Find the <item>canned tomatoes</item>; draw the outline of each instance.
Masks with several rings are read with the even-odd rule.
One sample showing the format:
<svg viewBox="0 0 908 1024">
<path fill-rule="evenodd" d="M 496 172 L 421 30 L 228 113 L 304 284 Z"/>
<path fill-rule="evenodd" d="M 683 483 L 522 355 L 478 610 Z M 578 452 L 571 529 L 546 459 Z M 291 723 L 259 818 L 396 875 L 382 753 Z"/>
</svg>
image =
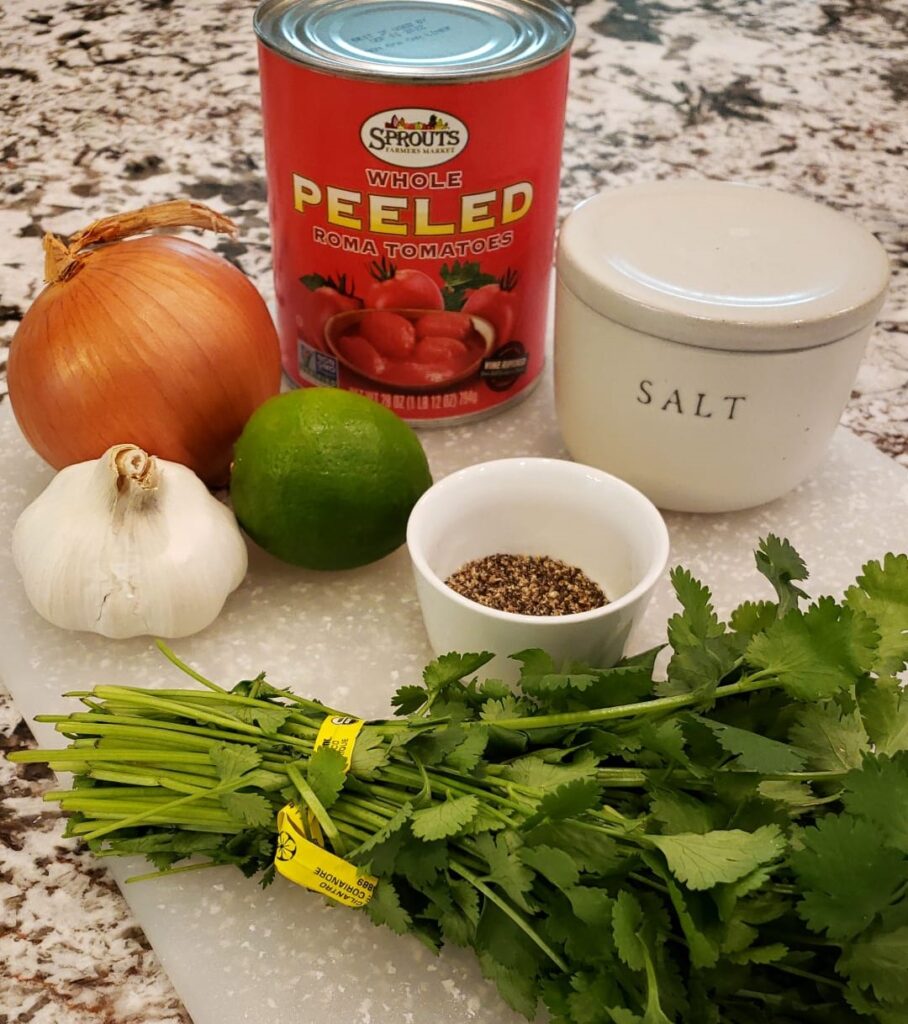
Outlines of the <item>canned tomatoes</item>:
<svg viewBox="0 0 908 1024">
<path fill-rule="evenodd" d="M 294 384 L 343 387 L 379 401 L 415 424 L 449 423 L 493 412 L 526 394 L 542 370 L 572 22 L 568 12 L 550 0 L 265 0 L 256 12 L 278 317 L 285 373 Z"/>
</svg>

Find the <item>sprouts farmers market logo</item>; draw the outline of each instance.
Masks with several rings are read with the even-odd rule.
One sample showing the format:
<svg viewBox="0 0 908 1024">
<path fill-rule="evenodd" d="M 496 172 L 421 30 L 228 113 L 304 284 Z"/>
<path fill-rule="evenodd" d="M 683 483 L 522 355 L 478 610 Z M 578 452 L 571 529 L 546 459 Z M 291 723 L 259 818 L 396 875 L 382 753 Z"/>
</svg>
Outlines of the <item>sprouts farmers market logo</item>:
<svg viewBox="0 0 908 1024">
<path fill-rule="evenodd" d="M 402 108 L 378 113 L 365 120 L 360 133 L 361 141 L 367 150 L 384 162 L 401 167 L 430 167 L 444 163 L 461 153 L 467 144 L 469 135 L 466 125 L 453 115 L 425 108 Z"/>
</svg>

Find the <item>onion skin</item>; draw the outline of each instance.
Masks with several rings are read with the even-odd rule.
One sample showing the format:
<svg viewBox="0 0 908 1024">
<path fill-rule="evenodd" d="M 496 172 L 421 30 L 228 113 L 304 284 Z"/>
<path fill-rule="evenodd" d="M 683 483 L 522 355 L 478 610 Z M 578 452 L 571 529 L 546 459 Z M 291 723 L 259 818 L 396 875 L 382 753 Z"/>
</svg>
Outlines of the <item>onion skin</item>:
<svg viewBox="0 0 908 1024">
<path fill-rule="evenodd" d="M 80 253 L 71 274 L 46 286 L 24 316 L 11 344 L 8 372 L 9 396 L 18 424 L 31 446 L 56 469 L 100 457 L 111 446 L 127 442 L 189 467 L 212 487 L 227 482 L 233 446 L 253 410 L 280 389 L 280 350 L 275 327 L 263 299 L 245 275 L 219 255 L 192 241 L 160 235 L 117 241 Z"/>
</svg>

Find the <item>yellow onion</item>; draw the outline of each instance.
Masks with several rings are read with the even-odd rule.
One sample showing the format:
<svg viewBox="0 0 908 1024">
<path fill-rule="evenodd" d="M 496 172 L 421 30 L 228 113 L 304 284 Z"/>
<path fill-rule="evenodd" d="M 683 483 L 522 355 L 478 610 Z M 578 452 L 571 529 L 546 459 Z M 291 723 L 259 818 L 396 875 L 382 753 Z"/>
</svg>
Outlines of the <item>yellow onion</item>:
<svg viewBox="0 0 908 1024">
<path fill-rule="evenodd" d="M 178 200 L 97 221 L 65 243 L 51 234 L 44 236 L 46 286 L 24 316 L 11 344 L 8 372 L 9 397 L 20 428 L 33 448 L 55 468 L 95 459 L 115 444 L 132 443 L 167 460 L 185 464 L 210 485 L 224 484 L 228 477 L 233 445 L 252 412 L 280 387 L 280 354 L 275 328 L 263 299 L 243 273 L 219 255 L 194 242 L 167 235 L 128 237 L 159 228 L 190 226 L 235 234 L 234 222 L 201 204 Z"/>
</svg>

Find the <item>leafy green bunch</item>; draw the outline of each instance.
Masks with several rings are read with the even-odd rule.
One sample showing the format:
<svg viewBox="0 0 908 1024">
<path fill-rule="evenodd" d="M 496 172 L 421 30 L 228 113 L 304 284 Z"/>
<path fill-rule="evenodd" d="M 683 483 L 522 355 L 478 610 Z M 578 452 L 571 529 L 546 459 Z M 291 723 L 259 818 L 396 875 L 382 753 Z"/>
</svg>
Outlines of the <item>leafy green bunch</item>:
<svg viewBox="0 0 908 1024">
<path fill-rule="evenodd" d="M 908 555 L 870 562 L 839 603 L 827 596 L 807 605 L 804 564 L 789 543 L 769 535 L 756 552 L 757 568 L 774 586 L 775 601 L 746 602 L 720 622 L 707 589 L 682 568 L 671 573 L 681 609 L 668 621 L 668 644 L 603 669 L 555 663 L 541 651 L 522 652 L 519 688 L 474 677 L 490 656 L 448 654 L 427 666 L 422 686 L 404 686 L 393 699 L 399 718 L 365 725 L 348 774 L 337 751 L 312 748 L 319 724 L 333 710 L 257 679 L 226 691 L 177 662 L 208 689 L 150 691 L 104 686 L 78 695 L 89 710 L 49 719 L 74 742 L 66 750 L 25 752 L 17 760 L 42 760 L 77 773 L 74 790 L 51 793 L 71 815 L 69 827 L 103 855 L 144 852 L 164 874 L 228 862 L 270 878 L 275 811 L 288 799 L 311 811 L 332 849 L 381 879 L 364 913 L 399 933 L 411 933 L 435 950 L 444 943 L 471 947 L 508 1004 L 532 1019 L 541 1001 L 556 1024 L 741 1024 L 805 1022 L 908 1022 L 908 703 L 897 678 L 908 662 Z"/>
</svg>

